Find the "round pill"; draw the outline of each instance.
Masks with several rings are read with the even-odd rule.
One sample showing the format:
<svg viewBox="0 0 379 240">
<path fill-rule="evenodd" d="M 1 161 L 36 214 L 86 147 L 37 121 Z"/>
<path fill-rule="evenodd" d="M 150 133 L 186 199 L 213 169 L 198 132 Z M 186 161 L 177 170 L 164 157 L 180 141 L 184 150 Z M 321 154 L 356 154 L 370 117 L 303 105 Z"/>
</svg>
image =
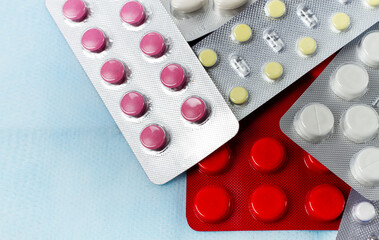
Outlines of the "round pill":
<svg viewBox="0 0 379 240">
<path fill-rule="evenodd" d="M 306 106 L 297 114 L 294 122 L 294 126 L 297 133 L 304 139 L 311 142 L 317 142 L 322 140 L 329 136 L 333 132 L 334 124 L 334 117 L 332 113 L 329 108 L 322 104 L 317 103 L 313 103 Z"/>
<path fill-rule="evenodd" d="M 125 79 L 126 70 L 124 64 L 121 62 L 117 60 L 108 60 L 102 67 L 100 72 L 103 79 L 105 81 L 111 84 L 118 84 L 122 83 Z"/>
<path fill-rule="evenodd" d="M 144 8 L 140 2 L 136 1 L 130 1 L 125 4 L 121 9 L 120 14 L 121 19 L 126 23 L 134 26 L 138 26 L 144 23 L 146 19 L 146 16 Z"/>
<path fill-rule="evenodd" d="M 185 13 L 191 13 L 197 11 L 205 6 L 207 2 L 206 0 L 190 0 L 192 1 L 184 0 L 171 0 L 171 7 L 173 11 L 175 11 Z"/>
<path fill-rule="evenodd" d="M 233 10 L 241 7 L 248 3 L 248 0 L 214 0 L 215 7 L 222 10 Z"/>
<path fill-rule="evenodd" d="M 83 35 L 81 41 L 82 45 L 86 50 L 97 53 L 101 52 L 105 49 L 106 43 L 106 39 L 105 35 L 101 30 L 94 28 L 93 29 L 87 30 Z"/>
<path fill-rule="evenodd" d="M 369 80 L 369 75 L 366 69 L 358 65 L 351 63 L 339 67 L 333 76 L 331 80 L 331 87 L 334 93 L 341 98 L 348 101 L 356 99 L 362 97 L 366 92 L 368 88 Z"/>
<path fill-rule="evenodd" d="M 194 201 L 194 210 L 199 219 L 207 223 L 219 223 L 223 221 L 230 215 L 232 208 L 232 199 L 226 190 L 221 187 L 215 186 L 207 186 L 200 190 L 196 195 Z"/>
<path fill-rule="evenodd" d="M 281 64 L 277 62 L 270 62 L 266 64 L 264 68 L 264 73 L 266 77 L 270 80 L 277 80 L 281 78 L 283 74 L 283 68 Z"/>
<path fill-rule="evenodd" d="M 366 35 L 363 39 L 359 45 L 359 51 L 358 51 L 360 59 L 367 65 L 373 67 L 378 68 L 379 66 L 379 43 L 378 45 L 379 39 L 379 31 L 373 31 Z"/>
<path fill-rule="evenodd" d="M 361 223 L 368 223 L 370 222 L 376 217 L 377 213 L 375 208 L 373 204 L 369 202 L 360 202 L 353 207 L 353 215 L 356 220 Z"/>
<path fill-rule="evenodd" d="M 285 162 L 287 153 L 285 148 L 282 143 L 277 140 L 273 138 L 263 138 L 254 143 L 251 149 L 250 154 L 250 162 L 254 169 L 261 172 L 268 173 L 274 172 L 280 170 L 283 166 Z"/>
<path fill-rule="evenodd" d="M 188 99 L 182 104 L 181 111 L 182 116 L 188 121 L 191 122 L 200 123 L 204 121 L 208 115 L 208 111 L 207 106 L 203 100 L 197 97 L 192 97 Z"/>
<path fill-rule="evenodd" d="M 340 31 L 346 31 L 350 26 L 351 21 L 349 16 L 345 13 L 339 12 L 341 13 L 336 13 L 332 18 L 332 24 L 335 30 Z"/>
<path fill-rule="evenodd" d="M 374 7 L 378 7 L 379 5 L 379 0 L 366 0 L 366 2 L 369 6 Z"/>
<path fill-rule="evenodd" d="M 228 166 L 230 162 L 231 158 L 231 153 L 230 148 L 226 145 L 224 145 L 203 160 L 198 164 L 200 171 L 206 174 L 213 175 L 215 175 L 223 172 Z"/>
<path fill-rule="evenodd" d="M 163 128 L 157 125 L 150 125 L 143 130 L 140 136 L 140 140 L 143 146 L 148 149 L 157 151 L 161 150 L 165 147 L 167 140 L 166 132 L 165 132 Z"/>
<path fill-rule="evenodd" d="M 248 99 L 249 95 L 246 89 L 242 87 L 236 87 L 232 89 L 229 94 L 229 99 L 230 97 L 231 102 L 237 105 L 241 105 L 245 103 Z"/>
<path fill-rule="evenodd" d="M 126 115 L 134 117 L 139 117 L 143 115 L 145 113 L 146 109 L 146 103 L 144 98 L 140 93 L 136 92 L 128 92 L 122 99 L 120 105 L 121 109 Z"/>
<path fill-rule="evenodd" d="M 363 185 L 369 187 L 375 186 L 379 184 L 379 148 L 375 147 L 367 147 L 359 152 L 352 160 L 350 166 L 352 174 L 357 181 Z"/>
<path fill-rule="evenodd" d="M 306 165 L 308 169 L 309 169 L 314 172 L 321 174 L 330 173 L 330 170 L 318 161 L 312 156 L 310 154 L 306 154 L 306 155 L 304 159 Z"/>
<path fill-rule="evenodd" d="M 276 18 L 281 18 L 286 12 L 286 6 L 283 1 L 277 0 L 272 0 L 266 3 L 265 9 L 266 15 L 269 17 Z"/>
<path fill-rule="evenodd" d="M 272 222 L 277 221 L 284 217 L 287 211 L 288 203 L 286 195 L 282 189 L 277 186 L 273 185 L 263 185 L 258 188 L 254 191 L 250 197 L 249 207 L 252 215 L 258 220 L 264 222 Z"/>
<path fill-rule="evenodd" d="M 216 64 L 218 60 L 218 56 L 217 56 L 216 52 L 210 49 L 205 49 L 201 51 L 198 57 L 203 66 L 208 68 L 212 67 Z"/>
<path fill-rule="evenodd" d="M 342 118 L 341 125 L 345 136 L 355 143 L 363 143 L 369 141 L 373 139 L 377 136 L 379 128 L 379 115 L 372 107 L 364 105 L 355 105 L 348 109 Z"/>
<path fill-rule="evenodd" d="M 345 200 L 343 195 L 341 191 L 336 187 L 332 185 L 327 184 L 323 184 L 316 187 L 311 190 L 308 194 L 306 198 L 306 210 L 309 216 L 317 220 L 322 221 L 332 221 L 337 219 L 342 213 L 344 209 L 345 205 Z"/>
<path fill-rule="evenodd" d="M 144 54 L 148 55 L 148 56 L 157 58 L 162 56 L 165 53 L 166 49 L 166 45 L 164 39 L 160 34 L 155 32 L 151 32 L 151 33 L 146 34 L 142 39 L 140 43 L 140 48 Z"/>
<path fill-rule="evenodd" d="M 171 89 L 175 89 L 179 90 L 183 88 L 187 80 L 187 78 L 186 74 L 184 70 L 180 65 L 176 64 L 171 64 L 167 66 L 162 70 L 160 78 L 163 85 Z"/>
<path fill-rule="evenodd" d="M 310 56 L 314 54 L 316 52 L 317 48 L 317 43 L 314 38 L 309 37 L 305 37 L 301 39 L 300 39 L 298 43 L 298 49 L 300 53 L 306 56 Z"/>
<path fill-rule="evenodd" d="M 67 0 L 63 6 L 62 11 L 64 16 L 68 19 L 74 21 L 79 22 L 85 19 L 87 15 L 87 8 L 83 0 Z"/>
<path fill-rule="evenodd" d="M 248 41 L 252 38 L 252 29 L 246 24 L 239 24 L 235 26 L 232 31 L 232 38 L 240 43 L 244 43 Z"/>
</svg>

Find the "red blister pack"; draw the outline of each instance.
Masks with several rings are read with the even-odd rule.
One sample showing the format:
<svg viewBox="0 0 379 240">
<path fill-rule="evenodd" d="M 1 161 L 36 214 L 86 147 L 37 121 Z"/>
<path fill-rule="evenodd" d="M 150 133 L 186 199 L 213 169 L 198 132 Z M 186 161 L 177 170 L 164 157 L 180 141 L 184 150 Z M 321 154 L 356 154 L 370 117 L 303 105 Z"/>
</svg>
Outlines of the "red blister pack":
<svg viewBox="0 0 379 240">
<path fill-rule="evenodd" d="M 232 231 L 255 230 L 337 230 L 339 226 L 346 199 L 351 188 L 282 133 L 279 126 L 279 121 L 282 116 L 310 85 L 332 59 L 331 57 L 312 71 L 254 113 L 242 121 L 240 130 L 237 136 L 189 171 L 187 175 L 187 205 L 186 210 L 187 220 L 191 228 L 198 231 Z"/>
</svg>

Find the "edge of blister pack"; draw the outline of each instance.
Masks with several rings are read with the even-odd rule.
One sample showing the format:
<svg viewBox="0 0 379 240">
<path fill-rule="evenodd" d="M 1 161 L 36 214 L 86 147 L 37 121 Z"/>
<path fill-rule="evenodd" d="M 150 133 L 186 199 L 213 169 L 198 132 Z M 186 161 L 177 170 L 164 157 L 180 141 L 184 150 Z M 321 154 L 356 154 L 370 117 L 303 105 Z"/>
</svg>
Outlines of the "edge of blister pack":
<svg viewBox="0 0 379 240">
<path fill-rule="evenodd" d="M 378 134 L 379 126 L 378 110 L 379 86 L 379 70 L 364 63 L 358 53 L 360 44 L 365 37 L 379 30 L 379 22 L 346 46 L 340 52 L 318 78 L 281 119 L 280 125 L 283 132 L 301 147 L 322 163 L 364 197 L 373 201 L 379 200 L 379 184 L 377 184 L 379 177 L 375 169 L 378 169 L 378 161 L 373 160 L 377 154 L 369 150 L 372 149 L 378 152 L 379 140 Z M 325 114 L 320 112 L 313 115 L 323 119 L 317 120 L 306 119 L 309 114 L 305 114 L 301 124 L 309 136 L 322 137 L 316 142 L 305 141 L 298 133 L 295 128 L 295 118 L 303 107 L 312 103 L 317 103 L 326 106 L 334 117 L 334 123 L 330 133 L 326 134 L 329 129 L 329 119 Z M 341 85 L 340 89 L 347 95 L 355 98 L 349 101 L 336 95 L 342 95 L 331 88 L 332 83 L 337 80 L 336 71 L 341 69 L 341 66 L 347 66 L 346 75 L 338 75 L 338 83 L 345 81 L 348 85 Z M 367 149 L 359 158 L 359 162 L 355 165 L 359 153 Z M 370 78 L 367 86 L 366 82 L 366 72 Z M 315 128 L 317 126 L 317 132 L 313 134 Z M 348 76 L 355 76 L 354 79 Z M 349 117 L 345 118 L 348 113 Z"/>
<path fill-rule="evenodd" d="M 193 48 L 198 55 L 205 49 L 212 49 L 217 53 L 218 62 L 213 66 L 206 69 L 232 110 L 240 121 L 286 88 L 320 63 L 370 27 L 379 20 L 379 7 L 368 7 L 364 0 L 346 1 L 337 1 L 297 0 L 293 1 L 281 0 L 284 6 L 281 12 L 274 12 L 268 17 L 267 5 L 270 1 L 262 0 L 254 3 L 232 19 L 226 24 L 196 44 Z M 245 102 L 237 104 L 231 100 L 229 94 L 236 86 L 245 88 L 249 96 Z M 264 71 L 266 63 L 277 62 L 283 67 L 279 76 L 273 75 L 273 81 L 268 81 Z M 349 17 L 347 26 L 343 24 L 336 26 L 340 29 L 347 28 L 343 31 L 336 31 L 336 27 L 332 24 L 334 15 L 344 11 Z M 303 44 L 314 47 L 309 49 L 301 48 L 303 52 L 309 55 L 300 54 L 298 49 Z M 250 29 L 245 26 L 239 26 L 238 31 L 232 35 L 232 31 L 240 24 L 246 24 Z M 342 20 L 346 21 L 346 15 L 342 15 Z M 235 41 L 236 33 L 240 41 Z M 235 63 L 236 55 L 239 60 Z"/>
<path fill-rule="evenodd" d="M 345 209 L 337 236 L 337 240 L 354 240 L 358 239 L 367 240 L 379 240 L 379 220 L 378 216 L 379 206 L 379 201 L 371 202 L 364 198 L 360 194 L 353 190 L 352 190 L 349 196 Z"/>
<path fill-rule="evenodd" d="M 230 20 L 234 16 L 236 15 L 244 9 L 249 5 L 257 0 L 246 0 L 246 3 L 239 7 L 231 11 L 221 11 L 216 8 L 213 0 L 206 0 L 206 5 L 193 12 L 185 13 L 179 15 L 174 12 L 171 6 L 171 0 L 160 0 L 166 9 L 170 14 L 173 20 L 180 30 L 187 41 L 192 41 L 201 37 L 217 29 Z"/>
<path fill-rule="evenodd" d="M 200 161 L 230 139 L 237 133 L 239 126 L 238 121 L 230 110 L 212 81 L 197 59 L 197 58 L 160 2 L 155 0 L 138 0 L 146 14 L 142 20 L 147 20 L 142 25 L 138 22 L 139 26 L 134 26 L 124 23 L 120 16 L 121 9 L 129 0 L 104 1 L 100 0 L 84 0 L 89 16 L 80 22 L 71 21 L 63 16 L 62 9 L 65 0 L 46 0 L 46 6 L 106 106 L 137 158 L 151 182 L 158 184 L 164 184 L 185 171 Z M 167 65 L 176 63 L 184 68 L 189 80 L 186 87 L 179 91 L 172 91 L 162 85 L 160 77 L 161 72 Z M 185 120 L 181 113 L 182 105 L 188 98 L 196 96 L 202 98 L 209 110 L 206 121 L 201 124 L 193 124 Z M 139 118 L 128 117 L 120 108 L 121 100 L 130 91 L 141 93 L 147 104 L 147 112 Z M 112 59 L 117 59 L 124 63 L 127 73 L 125 83 L 113 85 L 104 81 L 99 71 L 105 62 Z M 150 32 L 156 32 L 163 36 L 165 47 L 165 52 L 163 56 L 158 58 L 147 57 L 140 49 L 140 41 Z M 91 28 L 99 28 L 105 35 L 105 49 L 100 53 L 91 53 L 83 48 L 81 44 L 82 34 Z M 143 147 L 140 137 L 144 128 L 154 124 L 164 127 L 160 134 L 165 137 L 165 143 L 156 151 L 147 149 L 145 141 Z M 154 139 L 153 130 L 147 136 Z"/>
</svg>

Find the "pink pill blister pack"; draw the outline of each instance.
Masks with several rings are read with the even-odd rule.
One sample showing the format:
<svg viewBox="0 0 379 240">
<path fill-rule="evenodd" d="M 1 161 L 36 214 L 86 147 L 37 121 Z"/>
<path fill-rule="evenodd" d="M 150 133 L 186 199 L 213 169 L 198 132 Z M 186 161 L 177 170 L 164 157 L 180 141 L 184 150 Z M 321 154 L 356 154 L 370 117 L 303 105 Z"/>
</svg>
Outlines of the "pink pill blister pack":
<svg viewBox="0 0 379 240">
<path fill-rule="evenodd" d="M 200 161 L 234 136 L 238 130 L 238 122 L 210 78 L 160 2 L 155 0 L 145 0 L 141 1 L 121 0 L 106 1 L 98 0 L 47 0 L 46 5 L 58 26 L 129 144 L 150 180 L 156 184 L 164 184 Z"/>
</svg>

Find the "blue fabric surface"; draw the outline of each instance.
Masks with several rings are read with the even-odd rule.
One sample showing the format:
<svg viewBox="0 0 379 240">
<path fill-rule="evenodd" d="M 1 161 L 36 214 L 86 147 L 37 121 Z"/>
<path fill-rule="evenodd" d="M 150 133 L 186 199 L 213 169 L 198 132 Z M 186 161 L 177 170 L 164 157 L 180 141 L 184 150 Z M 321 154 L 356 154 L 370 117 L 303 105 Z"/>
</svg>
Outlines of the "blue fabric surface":
<svg viewBox="0 0 379 240">
<path fill-rule="evenodd" d="M 203 233 L 194 231 L 188 227 L 185 215 L 185 175 L 181 176 L 164 186 L 156 186 L 150 183 L 72 52 L 45 8 L 44 1 L 0 0 L 0 50 L 0 209 L 0 240 L 72 240 L 165 239 L 251 239 L 335 239 L 336 232 L 287 231 L 283 232 L 233 232 Z"/>
</svg>

